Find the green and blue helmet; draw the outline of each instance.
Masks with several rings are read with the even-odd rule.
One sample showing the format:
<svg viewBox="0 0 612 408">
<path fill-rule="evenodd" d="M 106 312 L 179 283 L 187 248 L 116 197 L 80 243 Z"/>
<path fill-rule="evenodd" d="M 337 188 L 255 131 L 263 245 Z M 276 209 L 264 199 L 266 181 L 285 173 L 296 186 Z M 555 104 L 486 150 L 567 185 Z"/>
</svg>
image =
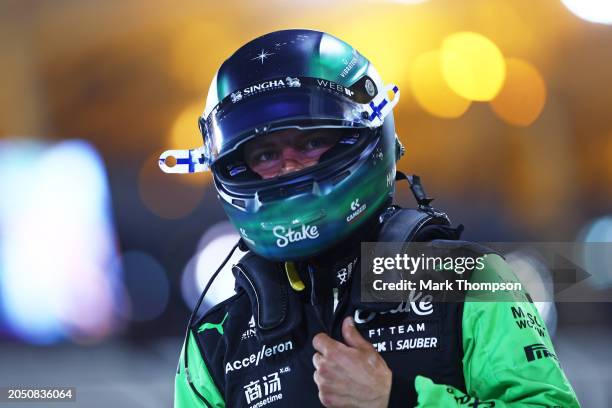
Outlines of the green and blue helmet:
<svg viewBox="0 0 612 408">
<path fill-rule="evenodd" d="M 350 45 L 326 33 L 310 30 L 297 29 L 273 32 L 252 40 L 239 49 L 221 65 L 210 86 L 204 112 L 199 119 L 199 127 L 204 139 L 204 145 L 198 149 L 166 151 L 160 158 L 160 167 L 167 172 L 190 172 L 210 170 L 214 173 L 214 183 L 224 210 L 250 250 L 270 260 L 285 261 L 307 259 L 323 252 L 347 238 L 368 220 L 380 213 L 389 202 L 394 192 L 396 161 L 400 156 L 401 146 L 395 132 L 392 110 L 399 100 L 399 89 L 394 85 L 385 85 L 371 63 Z M 285 129 L 343 129 L 342 136 L 333 148 L 322 155 L 317 165 L 269 179 L 262 179 L 245 165 L 242 151 L 245 143 L 255 138 Z M 170 167 L 165 161 L 170 156 L 176 157 L 176 165 Z"/>
</svg>

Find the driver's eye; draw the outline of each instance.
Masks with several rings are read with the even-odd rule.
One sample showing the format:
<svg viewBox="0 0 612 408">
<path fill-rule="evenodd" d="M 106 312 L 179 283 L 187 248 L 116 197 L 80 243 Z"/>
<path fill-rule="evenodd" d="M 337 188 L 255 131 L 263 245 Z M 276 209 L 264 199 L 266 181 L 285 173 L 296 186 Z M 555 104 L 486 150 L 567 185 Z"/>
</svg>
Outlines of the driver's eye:
<svg viewBox="0 0 612 408">
<path fill-rule="evenodd" d="M 256 153 L 253 157 L 253 161 L 259 163 L 261 163 L 276 159 L 278 155 L 277 152 L 271 150 L 269 151 L 265 151 Z"/>
<path fill-rule="evenodd" d="M 323 146 L 323 142 L 319 139 L 311 139 L 306 142 L 305 147 L 308 150 L 310 150 L 318 148 L 322 146 Z"/>
<path fill-rule="evenodd" d="M 307 140 L 306 141 L 303 146 L 306 151 L 319 149 L 332 146 L 334 144 L 332 140 L 330 140 L 330 138 L 323 136 L 319 136 L 317 137 L 313 137 Z"/>
</svg>

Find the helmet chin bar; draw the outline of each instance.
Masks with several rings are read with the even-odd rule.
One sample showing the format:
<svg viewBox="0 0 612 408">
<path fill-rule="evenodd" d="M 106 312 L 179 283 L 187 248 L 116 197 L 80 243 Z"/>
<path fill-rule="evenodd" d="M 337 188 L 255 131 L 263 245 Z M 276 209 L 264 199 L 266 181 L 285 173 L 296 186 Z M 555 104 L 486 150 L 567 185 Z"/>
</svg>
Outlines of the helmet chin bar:
<svg viewBox="0 0 612 408">
<path fill-rule="evenodd" d="M 210 171 L 210 157 L 206 155 L 206 149 L 204 145 L 197 148 L 184 150 L 167 150 L 161 154 L 158 163 L 161 170 L 166 173 L 177 173 L 182 174 Z M 364 112 L 367 114 L 370 128 L 375 128 L 382 126 L 384 119 L 393 109 L 399 101 L 400 95 L 399 88 L 393 84 L 388 84 L 367 104 L 363 104 Z M 172 157 L 176 159 L 176 164 L 168 167 L 167 160 Z M 393 98 L 389 98 L 389 91 L 393 91 Z"/>
</svg>

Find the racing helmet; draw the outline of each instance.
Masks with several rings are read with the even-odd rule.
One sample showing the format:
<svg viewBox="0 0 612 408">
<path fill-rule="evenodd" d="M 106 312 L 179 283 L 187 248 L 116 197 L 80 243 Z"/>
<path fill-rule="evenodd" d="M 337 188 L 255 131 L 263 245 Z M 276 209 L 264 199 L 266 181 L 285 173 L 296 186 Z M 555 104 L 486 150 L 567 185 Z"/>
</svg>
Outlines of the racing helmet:
<svg viewBox="0 0 612 408">
<path fill-rule="evenodd" d="M 218 196 L 228 217 L 250 250 L 265 258 L 275 261 L 292 261 L 306 259 L 322 253 L 347 238 L 368 220 L 382 212 L 393 196 L 396 164 L 403 150 L 395 132 L 392 110 L 399 100 L 399 89 L 394 84 L 385 85 L 371 63 L 350 45 L 327 33 L 303 29 L 293 29 L 273 32 L 252 40 L 240 48 L 222 64 L 213 79 L 208 92 L 205 109 L 198 122 L 204 141 L 203 146 L 195 149 L 166 151 L 160 156 L 159 165 L 166 172 L 181 173 L 211 170 Z M 317 164 L 286 174 L 264 179 L 248 167 L 244 158 L 244 145 L 267 134 L 282 137 L 289 130 L 331 132 L 336 135 L 335 144 L 321 156 Z M 177 163 L 170 167 L 168 159 L 173 156 Z"/>
</svg>

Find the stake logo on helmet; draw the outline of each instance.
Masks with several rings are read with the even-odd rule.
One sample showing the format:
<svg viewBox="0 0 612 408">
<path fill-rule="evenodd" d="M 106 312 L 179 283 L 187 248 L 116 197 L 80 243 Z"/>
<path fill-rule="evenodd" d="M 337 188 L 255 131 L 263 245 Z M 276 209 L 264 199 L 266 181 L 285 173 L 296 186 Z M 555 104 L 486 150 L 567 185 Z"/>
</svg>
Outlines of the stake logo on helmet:
<svg viewBox="0 0 612 408">
<path fill-rule="evenodd" d="M 345 239 L 366 221 L 379 213 L 394 193 L 394 184 L 388 182 L 389 174 L 395 174 L 396 161 L 400 156 L 400 145 L 395 132 L 392 110 L 399 100 L 399 89 L 394 85 L 385 85 L 371 63 L 350 45 L 326 33 L 309 30 L 285 30 L 270 33 L 251 41 L 240 48 L 221 65 L 211 83 L 204 112 L 199 119 L 199 127 L 204 139 L 204 145 L 198 149 L 165 151 L 160 158 L 159 165 L 164 172 L 179 173 L 212 170 L 219 198 L 228 217 L 252 251 L 270 260 L 285 261 L 309 258 L 326 250 Z M 253 139 L 288 129 L 307 131 L 314 129 L 339 134 L 338 141 L 320 157 L 318 163 L 291 173 L 263 179 L 245 164 L 244 145 Z M 172 155 L 177 163 L 171 168 L 166 161 Z"/>
<path fill-rule="evenodd" d="M 278 226 L 273 229 L 273 234 L 278 238 L 276 241 L 276 245 L 281 248 L 285 247 L 290 243 L 292 243 L 304 240 L 309 239 L 313 240 L 319 237 L 317 226 L 302 224 L 298 230 L 293 230 L 290 226 L 287 230 L 282 226 Z"/>
</svg>

